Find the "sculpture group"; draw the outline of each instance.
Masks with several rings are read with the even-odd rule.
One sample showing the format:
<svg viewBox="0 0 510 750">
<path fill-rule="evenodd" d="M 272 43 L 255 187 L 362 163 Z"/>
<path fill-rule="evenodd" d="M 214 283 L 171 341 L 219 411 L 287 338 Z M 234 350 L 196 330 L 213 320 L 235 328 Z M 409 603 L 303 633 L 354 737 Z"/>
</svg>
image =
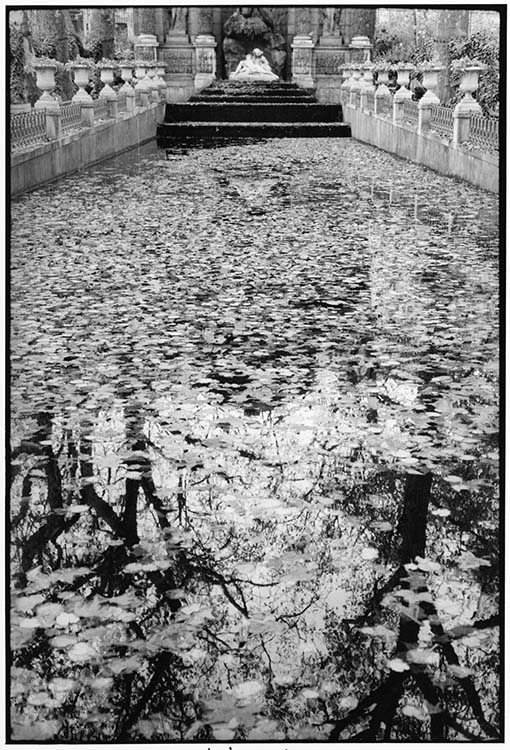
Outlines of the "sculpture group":
<svg viewBox="0 0 510 750">
<path fill-rule="evenodd" d="M 256 48 L 252 52 L 247 54 L 239 63 L 235 71 L 229 75 L 229 79 L 243 81 L 272 81 L 279 80 L 279 77 L 272 71 L 268 61 L 260 49 Z"/>
</svg>

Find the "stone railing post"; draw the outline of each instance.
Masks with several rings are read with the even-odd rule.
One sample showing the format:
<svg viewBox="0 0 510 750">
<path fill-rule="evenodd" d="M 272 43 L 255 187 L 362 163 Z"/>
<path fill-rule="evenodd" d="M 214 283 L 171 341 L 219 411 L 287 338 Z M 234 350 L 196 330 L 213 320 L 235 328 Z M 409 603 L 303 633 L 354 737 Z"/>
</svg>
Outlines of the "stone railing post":
<svg viewBox="0 0 510 750">
<path fill-rule="evenodd" d="M 396 124 L 402 121 L 404 114 L 404 103 L 408 97 L 402 97 L 398 98 L 397 95 L 399 92 L 397 91 L 393 98 L 393 123 Z"/>
<path fill-rule="evenodd" d="M 210 85 L 216 79 L 216 58 L 215 49 L 217 44 L 213 35 L 201 33 L 197 35 L 194 42 L 195 52 L 195 67 L 194 86 L 196 90 L 200 90 Z"/>
<path fill-rule="evenodd" d="M 294 37 L 291 45 L 292 49 L 292 81 L 302 88 L 313 88 L 313 81 L 312 72 L 314 44 L 310 35 L 299 35 Z"/>
<path fill-rule="evenodd" d="M 375 91 L 374 98 L 374 114 L 378 114 L 381 108 L 381 103 L 384 98 L 391 100 L 391 93 L 387 86 L 383 85 L 379 85 Z"/>
<path fill-rule="evenodd" d="M 360 93 L 361 85 L 360 79 L 361 75 L 361 71 L 359 67 L 351 67 L 351 80 L 352 80 L 349 91 L 349 104 L 356 107 L 358 95 Z"/>
<path fill-rule="evenodd" d="M 351 67 L 344 67 L 342 73 L 343 81 L 341 85 L 340 95 L 341 97 L 341 102 L 344 106 L 348 102 L 349 98 L 349 92 L 352 79 L 351 76 Z"/>
<path fill-rule="evenodd" d="M 368 94 L 375 91 L 375 88 L 373 84 L 373 65 L 369 63 L 365 63 L 362 68 L 362 73 L 363 77 L 360 82 L 360 107 L 361 111 L 365 111 L 369 109 L 368 104 Z"/>
<path fill-rule="evenodd" d="M 106 91 L 106 86 L 105 89 L 102 89 L 98 97 L 106 101 L 107 109 L 107 114 L 108 118 L 116 119 L 118 112 L 118 99 L 117 95 L 113 89 Z"/>
<path fill-rule="evenodd" d="M 137 107 L 146 108 L 149 103 L 149 94 L 150 90 L 148 88 L 145 76 L 145 64 L 140 64 L 136 66 L 136 77 L 137 81 L 134 87 L 135 95 L 135 102 Z"/>
<path fill-rule="evenodd" d="M 436 103 L 424 97 L 418 101 L 418 134 L 421 135 L 425 133 L 430 129 L 430 125 L 433 107 Z M 438 99 L 437 103 L 439 103 Z"/>
<path fill-rule="evenodd" d="M 80 101 L 81 121 L 82 125 L 86 127 L 92 127 L 94 124 L 94 107 L 92 98 Z"/>
<path fill-rule="evenodd" d="M 133 77 L 132 73 L 133 65 L 128 63 L 121 65 L 121 75 L 124 83 L 118 93 L 124 93 L 126 97 L 126 112 L 133 113 L 135 109 L 135 92 L 133 87 L 130 82 L 132 81 Z"/>
<path fill-rule="evenodd" d="M 431 121 L 433 107 L 441 103 L 435 91 L 438 87 L 438 81 L 439 73 L 443 69 L 439 66 L 423 71 L 423 84 L 426 88 L 426 92 L 418 102 L 418 134 L 423 134 L 429 130 Z"/>
<path fill-rule="evenodd" d="M 412 93 L 406 86 L 409 82 L 409 77 L 412 66 L 401 69 L 398 70 L 398 77 L 397 81 L 400 87 L 395 93 L 393 99 L 393 122 L 396 123 L 402 121 L 404 114 L 404 101 L 412 99 Z"/>
<path fill-rule="evenodd" d="M 473 109 L 462 108 L 462 101 L 455 106 L 453 113 L 453 134 L 452 145 L 456 148 L 462 143 L 469 139 L 471 114 L 473 114 Z"/>
<path fill-rule="evenodd" d="M 61 108 L 59 103 L 55 101 L 52 105 L 48 104 L 44 110 L 46 123 L 46 135 L 49 140 L 55 140 L 61 137 Z"/>
</svg>

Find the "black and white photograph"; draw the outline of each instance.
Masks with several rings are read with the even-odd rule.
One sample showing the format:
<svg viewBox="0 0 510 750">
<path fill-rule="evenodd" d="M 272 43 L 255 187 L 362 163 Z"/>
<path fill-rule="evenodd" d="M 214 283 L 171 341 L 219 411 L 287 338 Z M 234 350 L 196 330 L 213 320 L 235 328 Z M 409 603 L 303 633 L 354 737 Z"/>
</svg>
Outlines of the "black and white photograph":
<svg viewBox="0 0 510 750">
<path fill-rule="evenodd" d="M 71 5 L 13 2 L 3 7 L 6 39 L 6 465 L 6 743 L 17 745 L 175 745 L 203 750 L 361 743 L 503 743 L 503 593 L 504 511 L 501 496 L 503 335 L 506 41 L 507 4 L 335 5 Z"/>
</svg>

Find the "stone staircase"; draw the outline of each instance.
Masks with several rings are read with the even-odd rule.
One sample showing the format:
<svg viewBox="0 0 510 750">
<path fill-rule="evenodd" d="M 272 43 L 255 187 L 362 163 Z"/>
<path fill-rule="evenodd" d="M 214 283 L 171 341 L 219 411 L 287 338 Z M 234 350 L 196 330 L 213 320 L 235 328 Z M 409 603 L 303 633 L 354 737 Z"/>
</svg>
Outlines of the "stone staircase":
<svg viewBox="0 0 510 750">
<path fill-rule="evenodd" d="M 217 81 L 185 103 L 166 104 L 165 121 L 159 124 L 157 130 L 157 142 L 159 147 L 170 147 L 176 138 L 243 137 L 351 137 L 350 126 L 342 121 L 342 107 L 338 104 L 318 104 L 312 90 L 305 90 L 292 83 L 279 82 L 253 82 Z"/>
</svg>

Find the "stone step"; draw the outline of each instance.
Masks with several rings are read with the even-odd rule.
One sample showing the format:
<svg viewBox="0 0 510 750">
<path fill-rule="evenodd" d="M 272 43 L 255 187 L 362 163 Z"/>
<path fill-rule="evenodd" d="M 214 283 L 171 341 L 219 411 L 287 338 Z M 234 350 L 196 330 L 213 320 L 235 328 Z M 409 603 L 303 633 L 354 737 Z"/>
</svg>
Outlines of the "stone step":
<svg viewBox="0 0 510 750">
<path fill-rule="evenodd" d="M 237 123 L 241 122 L 274 123 L 339 123 L 342 119 L 342 106 L 337 104 L 301 103 L 242 103 L 236 102 L 222 103 L 197 102 L 193 103 L 174 103 L 166 105 L 165 118 L 165 123 L 191 122 L 189 121 Z"/>
<path fill-rule="evenodd" d="M 188 101 L 191 103 L 199 102 L 210 103 L 227 103 L 231 102 L 248 103 L 315 103 L 315 97 L 311 94 L 303 95 L 299 93 L 292 96 L 293 97 L 269 95 L 262 93 L 258 95 L 238 94 L 239 95 L 231 94 L 233 95 L 210 94 L 203 96 L 200 94 L 193 95 Z"/>
<path fill-rule="evenodd" d="M 229 96 L 240 96 L 245 95 L 283 98 L 288 99 L 305 96 L 311 97 L 315 96 L 313 90 L 304 89 L 300 88 L 290 89 L 280 87 L 256 86 L 252 84 L 242 86 L 226 87 L 212 87 L 200 91 L 198 95 L 204 97 Z"/>
<path fill-rule="evenodd" d="M 332 123 L 328 122 L 295 122 L 291 123 L 285 122 L 233 122 L 217 121 L 205 122 L 187 121 L 189 122 L 160 123 L 157 128 L 157 143 L 159 148 L 168 148 L 175 144 L 176 139 L 189 138 L 193 139 L 217 137 L 224 138 L 278 137 L 351 137 L 351 129 L 348 124 L 341 122 Z"/>
</svg>

